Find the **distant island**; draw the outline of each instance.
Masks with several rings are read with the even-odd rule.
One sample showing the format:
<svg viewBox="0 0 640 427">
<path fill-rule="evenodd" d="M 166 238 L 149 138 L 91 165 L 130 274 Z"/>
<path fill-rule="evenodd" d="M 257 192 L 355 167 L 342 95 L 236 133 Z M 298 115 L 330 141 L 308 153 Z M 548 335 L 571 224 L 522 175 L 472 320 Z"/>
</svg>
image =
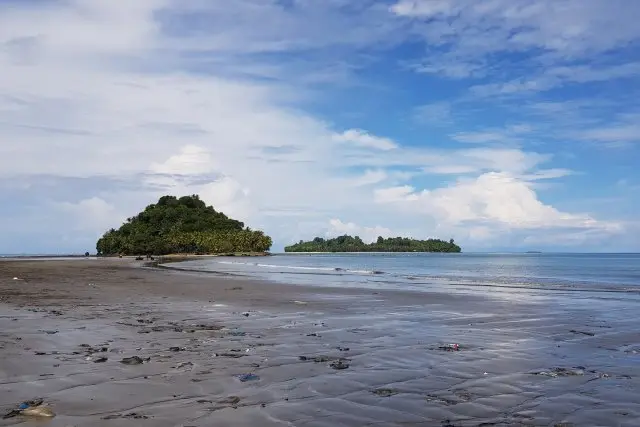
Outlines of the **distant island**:
<svg viewBox="0 0 640 427">
<path fill-rule="evenodd" d="M 378 237 L 376 242 L 369 244 L 363 242 L 359 236 L 354 237 L 345 235 L 330 239 L 325 239 L 317 237 L 311 241 L 304 241 L 285 247 L 285 252 L 438 252 L 457 253 L 461 252 L 461 248 L 452 239 L 447 242 L 439 239 L 417 240 L 400 237 L 388 238 Z"/>
<path fill-rule="evenodd" d="M 101 256 L 118 255 L 136 255 L 149 254 L 156 255 L 179 254 L 213 254 L 259 252 L 267 252 L 272 244 L 272 239 L 261 231 L 246 228 L 243 222 L 229 218 L 224 213 L 216 211 L 212 206 L 208 206 L 196 195 L 177 198 L 173 196 L 163 196 L 154 204 L 147 206 L 145 210 L 127 220 L 120 228 L 107 231 L 96 243 L 97 254 Z"/>
</svg>

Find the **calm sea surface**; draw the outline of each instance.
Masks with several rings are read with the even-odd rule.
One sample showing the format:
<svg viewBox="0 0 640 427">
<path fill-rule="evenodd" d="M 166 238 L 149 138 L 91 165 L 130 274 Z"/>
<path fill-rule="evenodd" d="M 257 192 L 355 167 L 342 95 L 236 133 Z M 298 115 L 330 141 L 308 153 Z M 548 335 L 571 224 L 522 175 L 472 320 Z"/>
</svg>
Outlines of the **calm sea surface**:
<svg viewBox="0 0 640 427">
<path fill-rule="evenodd" d="M 640 293 L 640 254 L 285 254 L 262 258 L 225 258 L 203 259 L 181 263 L 180 268 L 235 274 L 276 281 L 324 286 L 344 286 L 409 289 L 415 290 L 448 287 L 454 289 L 476 287 L 515 290 L 542 290 Z"/>
</svg>

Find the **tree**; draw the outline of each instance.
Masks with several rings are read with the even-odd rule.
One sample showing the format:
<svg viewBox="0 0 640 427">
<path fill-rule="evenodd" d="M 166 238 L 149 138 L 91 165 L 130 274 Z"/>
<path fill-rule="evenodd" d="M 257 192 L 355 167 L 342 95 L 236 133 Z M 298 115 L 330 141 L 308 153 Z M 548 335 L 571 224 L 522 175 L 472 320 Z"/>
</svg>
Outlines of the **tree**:
<svg viewBox="0 0 640 427">
<path fill-rule="evenodd" d="M 268 251 L 273 241 L 261 231 L 252 230 L 244 227 L 244 223 L 227 217 L 224 213 L 216 211 L 212 206 L 208 206 L 196 195 L 177 198 L 173 196 L 162 196 L 156 204 L 151 204 L 138 214 L 128 219 L 118 230 L 110 229 L 97 241 L 96 248 L 99 255 L 107 255 L 122 254 L 126 255 L 143 254 L 196 253 L 253 252 Z"/>
</svg>

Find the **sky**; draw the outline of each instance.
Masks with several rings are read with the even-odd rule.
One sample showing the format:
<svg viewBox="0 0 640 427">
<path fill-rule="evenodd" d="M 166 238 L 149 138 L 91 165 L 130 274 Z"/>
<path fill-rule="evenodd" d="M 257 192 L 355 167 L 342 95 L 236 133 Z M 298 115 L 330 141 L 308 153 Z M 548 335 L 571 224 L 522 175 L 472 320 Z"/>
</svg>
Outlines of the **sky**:
<svg viewBox="0 0 640 427">
<path fill-rule="evenodd" d="M 371 241 L 378 236 L 455 239 L 465 251 L 640 251 L 640 25 L 640 2 L 623 0 L 291 0 L 0 0 L 0 253 L 61 253 L 95 251 L 96 238 L 164 195 L 199 194 L 207 203 L 252 227 L 265 230 L 273 239 L 275 252 L 298 240 L 349 234 Z"/>
</svg>

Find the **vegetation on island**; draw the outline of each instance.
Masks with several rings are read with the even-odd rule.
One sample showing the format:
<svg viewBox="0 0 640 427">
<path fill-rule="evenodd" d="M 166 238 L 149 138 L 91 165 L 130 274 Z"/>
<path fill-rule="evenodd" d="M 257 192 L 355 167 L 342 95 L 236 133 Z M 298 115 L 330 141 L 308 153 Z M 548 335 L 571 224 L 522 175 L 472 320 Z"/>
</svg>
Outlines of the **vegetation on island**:
<svg viewBox="0 0 640 427">
<path fill-rule="evenodd" d="M 201 254 L 264 252 L 268 251 L 272 244 L 272 239 L 261 231 L 253 230 L 245 226 L 243 222 L 227 217 L 224 213 L 216 211 L 212 206 L 208 206 L 196 195 L 178 198 L 171 196 L 162 196 L 156 204 L 149 205 L 137 215 L 128 219 L 120 228 L 107 231 L 97 242 L 96 247 L 99 255 L 128 255 L 151 254 L 159 255 L 196 253 Z"/>
<path fill-rule="evenodd" d="M 325 239 L 317 237 L 311 241 L 304 241 L 285 247 L 285 252 L 455 252 L 453 253 L 461 252 L 461 248 L 452 239 L 447 242 L 439 239 L 418 240 L 400 237 L 388 238 L 378 237 L 376 242 L 369 244 L 363 242 L 359 236 L 354 237 L 345 235 L 330 239 Z"/>
</svg>

